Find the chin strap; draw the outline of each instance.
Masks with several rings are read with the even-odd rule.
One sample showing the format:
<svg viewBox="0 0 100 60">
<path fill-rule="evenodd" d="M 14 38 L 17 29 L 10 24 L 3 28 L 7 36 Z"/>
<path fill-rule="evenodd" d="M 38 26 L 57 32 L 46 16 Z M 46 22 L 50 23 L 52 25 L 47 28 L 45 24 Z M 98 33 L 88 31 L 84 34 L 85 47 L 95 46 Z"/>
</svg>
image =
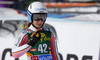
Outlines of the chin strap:
<svg viewBox="0 0 100 60">
<path fill-rule="evenodd" d="M 33 23 L 32 26 L 36 28 L 37 30 L 38 28 L 36 26 L 35 27 Z"/>
</svg>

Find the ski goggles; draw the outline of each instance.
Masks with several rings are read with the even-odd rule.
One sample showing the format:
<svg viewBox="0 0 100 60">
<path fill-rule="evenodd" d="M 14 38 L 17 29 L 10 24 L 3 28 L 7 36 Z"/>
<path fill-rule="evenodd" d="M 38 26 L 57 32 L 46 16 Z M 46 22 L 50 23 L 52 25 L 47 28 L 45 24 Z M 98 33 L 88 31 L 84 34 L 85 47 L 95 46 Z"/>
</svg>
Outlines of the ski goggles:
<svg viewBox="0 0 100 60">
<path fill-rule="evenodd" d="M 40 20 L 45 21 L 47 17 L 47 14 L 45 13 L 35 13 L 34 15 L 33 13 L 33 18 L 32 16 L 33 20 L 38 21 Z"/>
</svg>

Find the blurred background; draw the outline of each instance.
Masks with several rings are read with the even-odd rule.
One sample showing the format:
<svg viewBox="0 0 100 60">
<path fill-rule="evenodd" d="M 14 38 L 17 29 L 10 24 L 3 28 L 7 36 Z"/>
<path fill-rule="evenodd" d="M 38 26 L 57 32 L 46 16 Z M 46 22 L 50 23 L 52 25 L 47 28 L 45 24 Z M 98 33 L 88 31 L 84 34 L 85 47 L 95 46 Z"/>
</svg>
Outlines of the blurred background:
<svg viewBox="0 0 100 60">
<path fill-rule="evenodd" d="M 48 11 L 50 12 L 59 14 L 60 13 L 61 14 L 71 12 L 69 13 L 73 12 L 76 13 L 74 12 L 78 12 L 78 10 L 76 11 L 72 11 L 74 10 L 70 11 L 66 9 L 68 8 L 72 8 L 73 7 L 77 9 L 80 8 L 84 7 L 83 8 L 93 7 L 97 7 L 98 8 L 97 13 L 99 13 L 100 1 L 100 0 L 0 0 L 0 7 L 13 8 L 15 9 L 22 10 L 26 11 L 28 6 L 31 2 L 38 1 L 40 1 L 44 3 L 47 7 L 48 9 L 49 7 Z M 66 10 L 68 11 L 65 11 Z M 91 12 L 91 11 L 90 10 L 90 12 Z M 85 13 L 85 12 L 84 11 L 84 13 Z"/>
</svg>

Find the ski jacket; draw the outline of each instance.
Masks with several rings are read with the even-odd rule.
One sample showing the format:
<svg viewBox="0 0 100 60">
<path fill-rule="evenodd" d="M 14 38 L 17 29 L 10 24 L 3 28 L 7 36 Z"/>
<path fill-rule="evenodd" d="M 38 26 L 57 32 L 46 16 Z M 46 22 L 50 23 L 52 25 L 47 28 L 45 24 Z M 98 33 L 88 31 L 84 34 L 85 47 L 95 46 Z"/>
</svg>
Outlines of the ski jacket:
<svg viewBox="0 0 100 60">
<path fill-rule="evenodd" d="M 57 43 L 55 35 L 51 29 L 47 28 L 40 28 L 44 31 L 39 34 L 41 34 L 41 38 L 39 42 L 34 45 L 36 46 L 33 47 L 27 44 L 27 43 L 30 39 L 30 37 L 32 34 L 32 32 L 34 32 L 38 29 L 35 29 L 32 25 L 28 28 L 29 30 L 24 29 L 18 36 L 13 48 L 12 49 L 12 55 L 14 58 L 18 58 L 24 54 L 26 53 L 28 60 L 60 60 L 60 59 L 57 48 Z"/>
</svg>

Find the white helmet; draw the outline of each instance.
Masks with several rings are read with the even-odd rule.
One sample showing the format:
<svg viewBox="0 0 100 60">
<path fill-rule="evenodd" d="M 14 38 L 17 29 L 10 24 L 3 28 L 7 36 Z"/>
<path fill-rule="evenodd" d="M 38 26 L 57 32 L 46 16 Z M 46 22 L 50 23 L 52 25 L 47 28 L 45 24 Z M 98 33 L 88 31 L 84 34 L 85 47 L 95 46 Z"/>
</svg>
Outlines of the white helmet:
<svg viewBox="0 0 100 60">
<path fill-rule="evenodd" d="M 43 3 L 39 2 L 34 2 L 30 4 L 27 11 L 28 20 L 31 24 L 32 22 L 32 15 L 35 13 L 47 13 L 47 9 L 45 5 Z"/>
</svg>

